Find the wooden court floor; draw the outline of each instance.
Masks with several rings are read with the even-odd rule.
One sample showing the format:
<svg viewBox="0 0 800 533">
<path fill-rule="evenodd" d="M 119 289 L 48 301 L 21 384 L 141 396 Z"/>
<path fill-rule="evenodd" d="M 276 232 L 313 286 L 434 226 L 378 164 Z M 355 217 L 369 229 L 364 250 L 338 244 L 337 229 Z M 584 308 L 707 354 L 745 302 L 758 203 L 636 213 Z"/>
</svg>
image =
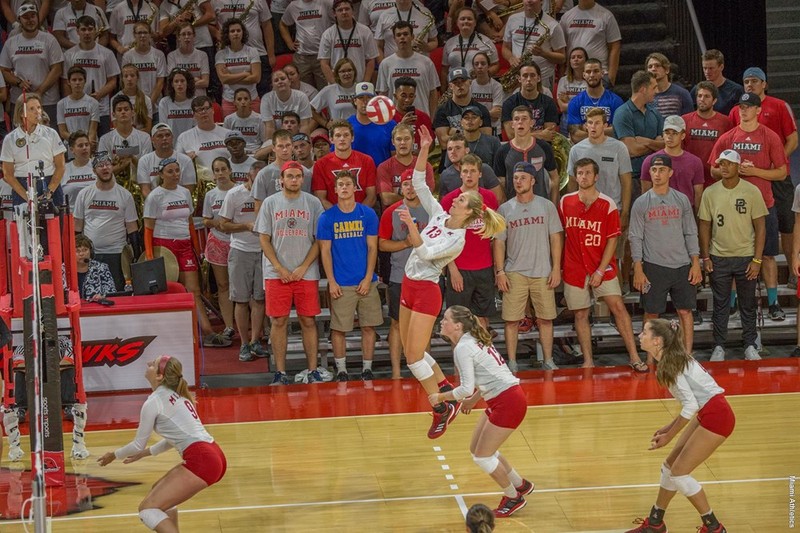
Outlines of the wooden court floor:
<svg viewBox="0 0 800 533">
<path fill-rule="evenodd" d="M 432 441 L 425 437 L 430 415 L 413 413 L 207 425 L 228 456 L 229 468 L 227 477 L 180 508 L 181 529 L 186 532 L 351 531 L 463 531 L 463 513 L 474 503 L 496 504 L 501 499 L 496 485 L 472 463 L 467 446 L 478 413 L 467 416 L 460 415 L 442 438 Z M 523 425 L 501 449 L 521 474 L 537 483 L 525 509 L 498 524 L 497 531 L 568 532 L 620 532 L 629 528 L 634 517 L 646 515 L 656 495 L 660 464 L 668 451 L 647 451 L 650 435 L 679 412 L 677 402 L 668 398 L 618 402 L 530 407 Z M 800 393 L 729 396 L 737 417 L 737 427 L 731 438 L 694 474 L 706 489 L 715 512 L 731 533 L 790 531 L 790 476 L 799 476 Z M 136 516 L 137 506 L 151 484 L 179 459 L 176 453 L 170 452 L 127 466 L 118 461 L 102 469 L 91 460 L 67 469 L 84 475 L 83 506 L 95 508 L 54 519 L 53 532 L 146 532 Z M 700 521 L 688 502 L 678 494 L 665 517 L 671 532 L 694 532 Z M 93 431 L 88 442 L 94 458 L 132 439 L 134 429 Z M 0 478 L 0 510 L 21 499 L 13 493 L 13 473 L 3 467 Z M 0 533 L 25 531 L 18 520 L 0 521 Z M 75 510 L 80 494 L 71 489 L 68 504 Z M 86 493 L 92 492 L 92 505 L 86 505 Z M 103 484 L 122 484 L 111 491 Z"/>
</svg>

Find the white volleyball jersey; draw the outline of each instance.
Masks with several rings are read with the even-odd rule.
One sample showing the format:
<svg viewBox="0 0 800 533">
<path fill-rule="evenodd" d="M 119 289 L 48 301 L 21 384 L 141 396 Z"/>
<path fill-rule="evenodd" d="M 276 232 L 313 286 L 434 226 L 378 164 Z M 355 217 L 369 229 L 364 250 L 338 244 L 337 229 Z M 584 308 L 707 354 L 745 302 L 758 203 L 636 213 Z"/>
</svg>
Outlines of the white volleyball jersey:
<svg viewBox="0 0 800 533">
<path fill-rule="evenodd" d="M 681 416 L 689 421 L 712 397 L 725 392 L 696 360 L 691 359 L 684 371 L 678 376 L 675 384 L 669 387 L 670 392 L 682 405 Z"/>
<path fill-rule="evenodd" d="M 154 431 L 165 439 L 152 447 L 151 452 L 154 456 L 164 451 L 170 447 L 174 447 L 181 456 L 186 448 L 196 442 L 214 442 L 213 438 L 205 429 L 191 401 L 181 396 L 174 391 L 164 386 L 159 386 L 147 399 L 142 407 L 139 425 L 135 439 L 130 443 L 116 450 L 115 455 L 117 459 L 123 459 L 145 449 L 150 436 Z"/>
<path fill-rule="evenodd" d="M 510 371 L 503 358 L 497 351 L 493 345 L 486 346 L 479 342 L 471 334 L 465 333 L 454 348 L 454 358 L 460 379 L 460 385 L 452 391 L 455 398 L 460 401 L 473 395 L 476 385 L 485 400 L 489 400 L 521 382 Z"/>
</svg>

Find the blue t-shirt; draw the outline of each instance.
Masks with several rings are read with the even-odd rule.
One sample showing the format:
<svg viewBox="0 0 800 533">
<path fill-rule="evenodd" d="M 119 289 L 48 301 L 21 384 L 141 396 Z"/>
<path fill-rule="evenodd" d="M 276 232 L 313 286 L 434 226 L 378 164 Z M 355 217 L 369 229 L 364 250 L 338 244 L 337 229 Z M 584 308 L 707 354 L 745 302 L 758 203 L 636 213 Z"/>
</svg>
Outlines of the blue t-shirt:
<svg viewBox="0 0 800 533">
<path fill-rule="evenodd" d="M 694 111 L 694 105 L 693 100 L 688 90 L 681 86 L 675 83 L 671 83 L 669 87 L 663 92 L 656 94 L 653 102 L 661 115 L 665 118 L 672 115 L 684 115 Z"/>
<path fill-rule="evenodd" d="M 377 236 L 378 232 L 379 220 L 374 210 L 357 202 L 353 211 L 349 213 L 343 213 L 336 204 L 319 216 L 316 239 L 331 241 L 331 251 L 335 282 L 341 286 L 357 286 L 366 276 L 368 255 L 367 236 Z M 377 276 L 373 273 L 373 281 L 377 281 Z"/>
<path fill-rule="evenodd" d="M 618 109 L 613 121 L 613 125 L 616 138 L 620 140 L 626 137 L 642 136 L 650 139 L 654 139 L 662 135 L 664 120 L 652 103 L 646 105 L 645 113 L 641 112 L 632 101 L 628 100 Z M 631 157 L 632 177 L 639 180 L 643 161 L 650 153 L 635 157 Z"/>
<path fill-rule="evenodd" d="M 347 119 L 353 127 L 354 131 L 354 139 L 352 145 L 352 149 L 369 155 L 374 161 L 376 167 L 391 157 L 391 153 L 393 146 L 391 135 L 393 128 L 398 124 L 393 120 L 383 125 L 379 125 L 371 122 L 365 125 L 360 123 L 354 114 Z"/>
<path fill-rule="evenodd" d="M 605 110 L 607 115 L 608 123 L 611 124 L 616 110 L 623 104 L 623 100 L 617 95 L 609 90 L 605 90 L 602 96 L 596 100 L 588 96 L 585 90 L 577 94 L 568 104 L 567 119 L 568 125 L 581 125 L 585 123 L 586 113 L 591 107 L 598 107 Z"/>
</svg>

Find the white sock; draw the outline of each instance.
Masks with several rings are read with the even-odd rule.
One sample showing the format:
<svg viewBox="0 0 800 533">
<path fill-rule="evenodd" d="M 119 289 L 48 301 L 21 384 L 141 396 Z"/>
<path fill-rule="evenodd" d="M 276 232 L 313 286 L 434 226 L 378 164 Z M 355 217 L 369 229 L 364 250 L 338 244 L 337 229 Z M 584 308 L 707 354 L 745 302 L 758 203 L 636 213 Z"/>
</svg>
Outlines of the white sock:
<svg viewBox="0 0 800 533">
<path fill-rule="evenodd" d="M 335 358 L 335 364 L 337 372 L 346 372 L 346 357 L 341 357 L 343 358 Z"/>
<path fill-rule="evenodd" d="M 509 497 L 510 498 L 516 498 L 518 493 L 517 489 L 514 487 L 513 483 L 506 487 L 503 491 L 505 496 Z"/>
<path fill-rule="evenodd" d="M 512 468 L 507 474 L 509 479 L 515 487 L 520 487 L 523 483 L 523 478 L 517 473 L 515 469 Z"/>
<path fill-rule="evenodd" d="M 371 370 L 372 368 L 372 360 L 364 360 L 363 363 L 363 370 Z"/>
</svg>

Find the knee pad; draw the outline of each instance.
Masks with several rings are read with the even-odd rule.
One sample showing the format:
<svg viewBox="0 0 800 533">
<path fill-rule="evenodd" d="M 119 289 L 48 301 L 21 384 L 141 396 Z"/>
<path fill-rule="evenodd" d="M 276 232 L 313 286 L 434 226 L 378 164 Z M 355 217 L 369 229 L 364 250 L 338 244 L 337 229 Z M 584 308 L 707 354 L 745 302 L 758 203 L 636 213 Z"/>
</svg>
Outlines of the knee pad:
<svg viewBox="0 0 800 533">
<path fill-rule="evenodd" d="M 434 375 L 433 369 L 432 369 L 430 364 L 423 358 L 422 360 L 411 363 L 407 365 L 409 369 L 418 381 L 422 381 L 431 377 Z"/>
<path fill-rule="evenodd" d="M 670 468 L 666 464 L 662 464 L 661 469 L 661 473 L 660 486 L 666 490 L 671 491 L 676 491 L 678 490 L 676 486 L 672 480 L 672 474 Z"/>
<path fill-rule="evenodd" d="M 157 508 L 143 509 L 139 513 L 139 517 L 143 524 L 151 530 L 155 530 L 159 523 L 168 518 L 168 515 L 163 511 Z"/>
<path fill-rule="evenodd" d="M 499 464 L 499 459 L 493 455 L 488 457 L 478 457 L 474 456 L 473 459 L 477 466 L 486 473 L 489 474 L 493 473 L 497 468 Z"/>
<path fill-rule="evenodd" d="M 433 366 L 438 364 L 436 360 L 426 351 L 423 356 L 423 360 L 427 362 L 429 366 L 433 367 Z"/>
<path fill-rule="evenodd" d="M 680 493 L 686 497 L 692 497 L 702 490 L 701 486 L 694 478 L 689 475 L 685 475 L 681 476 L 671 476 L 672 482 Z"/>
</svg>

